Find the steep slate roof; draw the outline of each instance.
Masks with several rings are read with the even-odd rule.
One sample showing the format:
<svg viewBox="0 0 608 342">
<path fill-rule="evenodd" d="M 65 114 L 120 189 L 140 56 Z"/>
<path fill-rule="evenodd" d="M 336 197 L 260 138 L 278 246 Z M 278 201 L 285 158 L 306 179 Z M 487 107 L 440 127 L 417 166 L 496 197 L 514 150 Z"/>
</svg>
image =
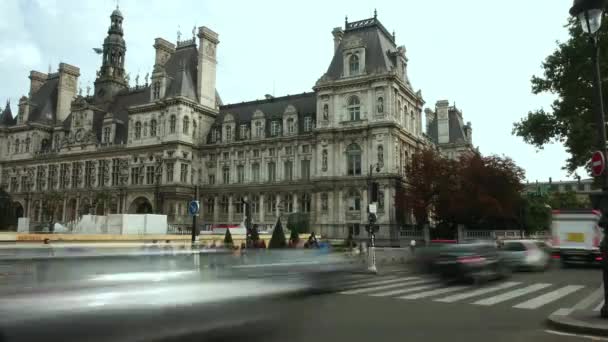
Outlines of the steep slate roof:
<svg viewBox="0 0 608 342">
<path fill-rule="evenodd" d="M 0 113 L 0 125 L 11 126 L 16 124 L 16 120 L 17 119 L 12 116 L 12 112 L 10 106 L 10 102 L 7 101 L 7 103 L 5 109 L 1 112 Z"/>
<path fill-rule="evenodd" d="M 464 129 L 465 126 L 463 122 L 462 117 L 459 111 L 455 107 L 450 107 L 448 111 L 448 115 L 449 141 L 450 144 L 455 144 L 467 143 L 466 135 Z M 438 122 L 436 112 L 435 112 L 428 124 L 427 129 L 427 134 L 431 139 L 431 140 L 437 144 L 439 144 L 438 135 Z"/>
<path fill-rule="evenodd" d="M 198 52 L 195 44 L 191 44 L 183 47 L 178 47 L 165 64 L 165 71 L 170 79 L 165 96 L 165 98 L 176 96 L 184 96 L 193 100 L 197 100 L 196 86 L 197 82 L 197 64 Z"/>
<path fill-rule="evenodd" d="M 390 71 L 396 66 L 394 58 L 389 55 L 389 53 L 396 53 L 397 49 L 392 37 L 377 18 L 373 18 L 347 24 L 343 37 L 326 73 L 326 77 L 331 80 L 339 79 L 343 74 L 344 65 L 343 64 L 343 54 L 341 53 L 345 48 L 347 42 L 353 39 L 361 39 L 362 42 L 366 49 L 365 60 L 365 70 L 369 73 L 382 73 Z"/>
<path fill-rule="evenodd" d="M 123 121 L 124 127 L 121 125 L 117 125 L 114 143 L 127 142 L 127 131 L 129 119 L 127 109 L 132 106 L 140 105 L 150 102 L 150 87 L 148 86 L 134 90 L 122 92 L 116 95 L 107 110 L 117 119 Z M 101 129 L 103 122 L 104 113 L 100 112 L 95 114 L 94 128 L 99 139 L 101 137 Z"/>
<path fill-rule="evenodd" d="M 56 112 L 58 89 L 58 83 L 59 79 L 58 76 L 50 78 L 41 86 L 39 90 L 32 95 L 29 100 L 32 105 L 28 117 L 28 121 L 33 122 L 49 123 L 51 124 L 55 123 L 56 117 Z"/>
</svg>

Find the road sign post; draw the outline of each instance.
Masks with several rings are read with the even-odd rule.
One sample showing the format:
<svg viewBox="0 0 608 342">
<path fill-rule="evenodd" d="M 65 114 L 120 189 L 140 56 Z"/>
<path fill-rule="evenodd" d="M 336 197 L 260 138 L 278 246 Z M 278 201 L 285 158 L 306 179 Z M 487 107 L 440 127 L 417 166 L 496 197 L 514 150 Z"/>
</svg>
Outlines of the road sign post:
<svg viewBox="0 0 608 342">
<path fill-rule="evenodd" d="M 604 153 L 601 151 L 595 151 L 592 156 L 591 163 L 591 167 L 593 176 L 598 177 L 602 175 L 604 173 L 605 169 L 605 160 Z"/>
<path fill-rule="evenodd" d="M 188 208 L 189 213 L 193 218 L 192 228 L 191 235 L 191 242 L 193 246 L 195 242 L 197 234 L 196 223 L 197 216 L 199 215 L 200 209 L 200 203 L 198 199 L 198 186 L 195 186 L 195 188 L 194 199 L 189 203 Z"/>
</svg>

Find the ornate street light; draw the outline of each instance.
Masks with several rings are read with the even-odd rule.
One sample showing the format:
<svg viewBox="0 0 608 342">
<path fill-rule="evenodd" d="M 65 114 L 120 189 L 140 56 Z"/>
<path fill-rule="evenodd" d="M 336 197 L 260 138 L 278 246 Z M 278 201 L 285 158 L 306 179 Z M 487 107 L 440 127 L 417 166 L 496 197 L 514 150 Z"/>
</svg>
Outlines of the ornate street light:
<svg viewBox="0 0 608 342">
<path fill-rule="evenodd" d="M 608 0 L 575 0 L 573 5 L 570 10 L 570 14 L 578 19 L 584 32 L 589 35 L 590 42 L 594 48 L 593 58 L 594 70 L 594 109 L 596 120 L 596 124 L 598 131 L 598 149 L 607 157 L 606 134 L 605 121 L 601 80 L 599 58 L 598 32 L 601 26 L 602 19 Z M 604 229 L 604 236 L 600 246 L 602 255 L 604 298 L 608 298 L 608 240 L 606 239 L 608 224 L 608 172 L 604 171 L 602 175 L 602 192 L 590 195 L 594 208 L 601 210 L 602 214 L 599 225 Z M 608 307 L 605 301 L 601 311 L 601 317 L 608 318 Z"/>
</svg>

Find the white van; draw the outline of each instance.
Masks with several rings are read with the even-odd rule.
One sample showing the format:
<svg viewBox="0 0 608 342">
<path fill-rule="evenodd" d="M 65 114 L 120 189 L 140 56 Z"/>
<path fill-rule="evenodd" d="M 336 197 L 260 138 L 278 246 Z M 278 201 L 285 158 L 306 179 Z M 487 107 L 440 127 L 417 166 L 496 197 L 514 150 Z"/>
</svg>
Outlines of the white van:
<svg viewBox="0 0 608 342">
<path fill-rule="evenodd" d="M 601 216 L 601 212 L 597 210 L 554 210 L 552 213 L 552 223 L 551 227 L 554 252 L 558 253 L 563 265 L 570 263 L 596 263 L 602 260 L 599 248 L 603 235 L 602 230 L 598 225 Z"/>
</svg>

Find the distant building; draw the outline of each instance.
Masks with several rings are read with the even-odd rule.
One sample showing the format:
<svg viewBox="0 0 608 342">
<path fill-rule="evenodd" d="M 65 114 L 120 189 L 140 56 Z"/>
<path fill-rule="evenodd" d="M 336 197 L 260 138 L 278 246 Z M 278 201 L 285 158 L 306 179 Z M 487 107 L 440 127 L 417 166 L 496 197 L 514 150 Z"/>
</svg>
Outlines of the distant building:
<svg viewBox="0 0 608 342">
<path fill-rule="evenodd" d="M 467 153 L 475 153 L 476 151 L 473 145 L 472 136 L 472 127 L 470 122 L 464 123 L 462 112 L 455 106 L 449 106 L 448 100 L 441 100 L 436 103 L 435 110 L 425 109 L 427 134 L 445 157 L 452 159 L 456 159 L 461 155 Z"/>
<path fill-rule="evenodd" d="M 532 194 L 548 194 L 553 192 L 555 193 L 574 192 L 581 201 L 589 201 L 589 195 L 590 193 L 602 191 L 594 187 L 593 178 L 587 179 L 560 181 L 554 181 L 550 178 L 548 182 L 540 182 L 526 183 L 524 186 L 524 192 Z"/>
</svg>

